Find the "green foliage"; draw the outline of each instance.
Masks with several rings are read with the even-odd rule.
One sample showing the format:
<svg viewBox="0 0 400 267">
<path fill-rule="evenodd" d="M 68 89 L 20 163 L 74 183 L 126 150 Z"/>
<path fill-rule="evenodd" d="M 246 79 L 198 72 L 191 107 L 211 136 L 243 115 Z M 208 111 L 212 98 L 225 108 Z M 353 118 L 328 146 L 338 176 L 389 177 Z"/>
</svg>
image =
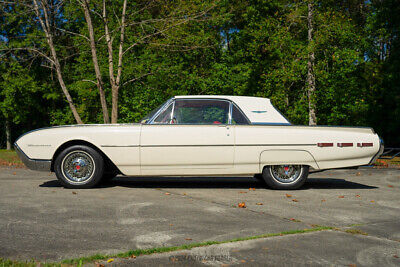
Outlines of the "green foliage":
<svg viewBox="0 0 400 267">
<path fill-rule="evenodd" d="M 400 114 L 400 78 L 399 5 L 397 0 L 379 1 L 335 1 L 331 0 L 315 1 L 314 23 L 315 27 L 312 45 L 307 42 L 307 6 L 305 1 L 272 0 L 232 1 L 194 1 L 156 1 L 148 8 L 143 9 L 143 1 L 128 1 L 129 24 L 127 28 L 124 48 L 137 44 L 124 55 L 122 80 L 119 95 L 119 122 L 137 122 L 155 107 L 174 95 L 199 94 L 253 95 L 270 98 L 275 106 L 295 124 L 306 124 L 308 120 L 308 101 L 306 91 L 307 60 L 310 47 L 315 51 L 315 69 L 317 96 L 317 116 L 319 124 L 372 126 L 391 146 L 400 146 L 400 124 L 398 118 Z M 14 51 L 7 53 L 0 51 L 1 60 L 0 89 L 0 122 L 6 119 L 12 121 L 13 138 L 23 131 L 41 126 L 74 123 L 73 117 L 58 84 L 54 70 L 42 66 L 52 67 L 44 60 L 36 57 L 30 51 Z M 60 56 L 65 81 L 83 121 L 87 123 L 101 123 L 103 120 L 97 86 L 88 80 L 95 80 L 89 44 L 83 36 L 87 36 L 88 32 L 82 9 L 75 1 L 65 1 L 53 23 L 65 31 L 56 30 L 56 49 Z M 0 47 L 8 49 L 33 45 L 48 55 L 48 50 L 43 33 L 24 5 L 0 4 Z M 111 109 L 111 85 L 109 81 L 107 49 L 102 18 L 93 12 L 92 17 L 100 66 L 104 81 L 108 105 Z M 122 8 L 122 0 L 108 2 L 107 8 L 109 28 L 113 30 L 114 62 L 118 57 L 119 23 L 118 17 Z M 205 16 L 178 25 L 166 18 L 189 16 L 205 10 Z M 92 0 L 90 9 L 101 11 L 102 1 Z M 156 34 L 147 39 L 148 34 L 167 27 L 163 34 Z M 1 128 L 0 137 L 5 139 Z"/>
</svg>

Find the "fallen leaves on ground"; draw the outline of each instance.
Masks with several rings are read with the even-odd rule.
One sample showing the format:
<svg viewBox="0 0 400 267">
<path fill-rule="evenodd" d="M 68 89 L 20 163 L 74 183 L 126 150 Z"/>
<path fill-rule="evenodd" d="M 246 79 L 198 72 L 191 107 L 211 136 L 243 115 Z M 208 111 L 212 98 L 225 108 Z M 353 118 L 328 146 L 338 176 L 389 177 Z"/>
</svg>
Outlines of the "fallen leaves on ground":
<svg viewBox="0 0 400 267">
<path fill-rule="evenodd" d="M 302 222 L 299 220 L 294 218 L 290 218 L 290 221 L 297 222 Z"/>
<path fill-rule="evenodd" d="M 129 257 L 135 259 L 137 257 L 134 255 L 132 255 Z"/>
<path fill-rule="evenodd" d="M 321 202 L 326 202 L 326 200 L 324 199 L 322 199 Z"/>
<path fill-rule="evenodd" d="M 192 240 L 192 238 L 185 238 L 185 240 Z"/>
<path fill-rule="evenodd" d="M 358 197 L 358 198 L 362 196 L 358 195 L 354 196 L 357 197 Z"/>
<path fill-rule="evenodd" d="M 393 188 L 393 185 L 388 185 L 388 187 Z"/>
<path fill-rule="evenodd" d="M 378 158 L 374 164 L 376 168 L 377 166 L 379 169 L 379 167 L 383 168 L 381 167 L 387 168 L 389 165 L 386 161 L 379 159 Z"/>
<path fill-rule="evenodd" d="M 104 265 L 96 262 L 95 265 L 96 263 L 96 267 L 104 267 Z"/>
<path fill-rule="evenodd" d="M 263 203 L 256 203 L 256 205 L 263 205 Z"/>
<path fill-rule="evenodd" d="M 296 199 L 292 199 L 293 202 L 298 202 L 298 200 Z"/>
<path fill-rule="evenodd" d="M 76 195 L 77 193 L 73 191 L 72 194 Z"/>
<path fill-rule="evenodd" d="M 17 168 L 22 168 L 26 169 L 25 165 L 17 159 L 19 158 L 17 157 L 10 159 L 14 162 L 12 162 L 2 159 L 0 159 L 0 166 L 3 166 Z"/>
<path fill-rule="evenodd" d="M 242 203 L 238 203 L 238 207 L 241 208 L 246 208 L 245 202 L 240 202 Z"/>
<path fill-rule="evenodd" d="M 398 258 L 400 257 L 397 255 L 393 255 L 393 257 Z"/>
<path fill-rule="evenodd" d="M 291 198 L 293 196 L 289 194 L 286 194 L 287 199 L 288 198 Z"/>
<path fill-rule="evenodd" d="M 344 198 L 344 196 L 342 195 L 337 198 Z"/>
<path fill-rule="evenodd" d="M 241 191 L 238 193 L 243 194 L 248 192 Z"/>
</svg>

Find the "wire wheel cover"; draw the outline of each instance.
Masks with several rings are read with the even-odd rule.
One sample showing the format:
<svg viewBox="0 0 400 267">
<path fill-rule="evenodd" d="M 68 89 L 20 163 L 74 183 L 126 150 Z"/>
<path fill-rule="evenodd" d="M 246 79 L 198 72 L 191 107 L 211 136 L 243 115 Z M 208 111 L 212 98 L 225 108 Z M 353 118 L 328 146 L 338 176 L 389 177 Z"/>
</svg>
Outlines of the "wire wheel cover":
<svg viewBox="0 0 400 267">
<path fill-rule="evenodd" d="M 270 167 L 271 173 L 271 174 L 274 179 L 281 183 L 292 183 L 299 179 L 300 178 L 303 171 L 301 165 L 274 165 Z"/>
<path fill-rule="evenodd" d="M 90 179 L 93 175 L 95 168 L 94 160 L 87 152 L 83 151 L 71 151 L 68 155 L 64 157 L 61 166 L 64 177 L 72 183 L 83 183 Z"/>
</svg>

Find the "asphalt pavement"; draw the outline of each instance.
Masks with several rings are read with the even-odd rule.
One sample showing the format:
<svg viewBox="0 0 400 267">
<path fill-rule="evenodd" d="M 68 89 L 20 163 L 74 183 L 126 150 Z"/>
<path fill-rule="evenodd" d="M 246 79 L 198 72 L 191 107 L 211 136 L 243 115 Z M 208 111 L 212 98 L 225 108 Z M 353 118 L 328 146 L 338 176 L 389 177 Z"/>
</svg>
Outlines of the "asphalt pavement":
<svg viewBox="0 0 400 267">
<path fill-rule="evenodd" d="M 400 171 L 395 169 L 370 169 L 330 171 L 312 174 L 303 189 L 292 191 L 278 191 L 265 188 L 264 183 L 253 178 L 239 177 L 161 177 L 133 178 L 119 177 L 94 189 L 63 189 L 52 174 L 31 171 L 24 169 L 0 168 L 0 257 L 18 260 L 34 260 L 50 262 L 98 254 L 113 254 L 130 250 L 179 245 L 209 241 L 223 241 L 271 233 L 278 233 L 324 226 L 334 227 L 332 230 L 286 235 L 208 246 L 185 251 L 140 256 L 134 259 L 116 259 L 110 264 L 129 265 L 133 264 L 153 266 L 170 264 L 176 266 L 199 265 L 313 265 L 400 266 Z M 246 208 L 239 208 L 237 204 L 245 202 Z"/>
</svg>

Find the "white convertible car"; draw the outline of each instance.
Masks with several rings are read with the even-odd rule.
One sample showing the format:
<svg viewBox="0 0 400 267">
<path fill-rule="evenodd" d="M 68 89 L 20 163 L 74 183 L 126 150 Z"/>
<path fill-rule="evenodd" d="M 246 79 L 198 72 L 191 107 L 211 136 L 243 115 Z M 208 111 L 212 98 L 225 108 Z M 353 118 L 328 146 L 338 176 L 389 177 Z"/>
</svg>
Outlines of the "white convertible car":
<svg viewBox="0 0 400 267">
<path fill-rule="evenodd" d="M 383 143 L 373 129 L 357 127 L 299 126 L 293 125 L 265 98 L 234 96 L 177 96 L 167 101 L 137 124 L 93 125 L 80 125 L 60 126 L 35 130 L 21 136 L 15 143 L 15 147 L 20 157 L 27 167 L 34 170 L 50 171 L 54 172 L 63 186 L 71 188 L 86 188 L 93 187 L 103 179 L 110 179 L 119 174 L 131 176 L 253 176 L 265 180 L 268 186 L 275 189 L 296 189 L 303 185 L 308 176 L 309 171 L 351 167 L 371 164 L 383 152 Z"/>
</svg>

